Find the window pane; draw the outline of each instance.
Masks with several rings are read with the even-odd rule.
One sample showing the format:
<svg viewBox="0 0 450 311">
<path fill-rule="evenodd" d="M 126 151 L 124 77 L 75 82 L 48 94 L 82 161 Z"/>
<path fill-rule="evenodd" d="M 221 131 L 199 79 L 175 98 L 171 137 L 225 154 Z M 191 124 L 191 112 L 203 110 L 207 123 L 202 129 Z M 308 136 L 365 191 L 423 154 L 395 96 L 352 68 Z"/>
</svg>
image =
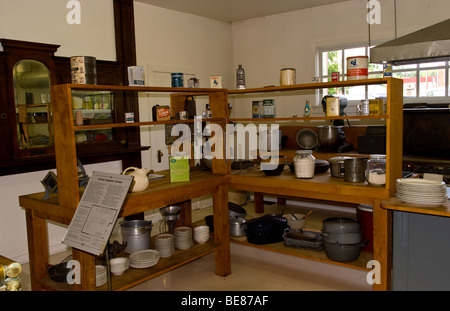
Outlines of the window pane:
<svg viewBox="0 0 450 311">
<path fill-rule="evenodd" d="M 424 97 L 424 96 L 428 97 L 445 96 L 445 69 L 440 69 L 438 70 L 421 70 L 420 73 L 419 96 Z"/>
<path fill-rule="evenodd" d="M 342 95 L 346 96 L 347 100 L 350 101 L 357 100 L 361 100 L 365 99 L 365 86 L 353 86 L 355 87 L 350 87 L 344 88 L 344 94 Z"/>
<path fill-rule="evenodd" d="M 369 85 L 368 88 L 368 99 L 373 99 L 383 97 L 387 97 L 387 86 L 385 85 Z"/>
<path fill-rule="evenodd" d="M 398 70 L 413 69 L 417 68 L 417 65 L 415 64 L 413 65 L 405 65 L 397 66 L 393 66 L 393 70 Z"/>
<path fill-rule="evenodd" d="M 419 64 L 419 68 L 427 68 L 432 67 L 445 66 L 445 62 L 435 62 L 431 63 L 425 63 Z"/>
<path fill-rule="evenodd" d="M 343 51 L 339 50 L 337 51 L 333 51 L 323 52 L 322 55 L 322 75 L 326 76 L 327 75 L 331 76 L 332 71 L 333 72 L 338 72 L 342 74 L 342 52 Z"/>
<path fill-rule="evenodd" d="M 414 71 L 412 72 L 395 72 L 393 73 L 393 77 L 401 79 L 403 79 L 403 96 L 406 97 L 416 97 L 417 92 L 416 91 L 416 83 L 417 81 L 416 76 L 416 72 Z"/>
</svg>

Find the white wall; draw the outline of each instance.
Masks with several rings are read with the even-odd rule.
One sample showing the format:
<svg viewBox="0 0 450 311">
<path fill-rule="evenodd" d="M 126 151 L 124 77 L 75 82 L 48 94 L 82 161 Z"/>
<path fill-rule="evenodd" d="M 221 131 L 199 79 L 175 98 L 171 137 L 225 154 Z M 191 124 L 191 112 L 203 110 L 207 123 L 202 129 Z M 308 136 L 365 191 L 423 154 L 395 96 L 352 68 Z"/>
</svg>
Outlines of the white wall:
<svg viewBox="0 0 450 311">
<path fill-rule="evenodd" d="M 233 81 L 231 24 L 151 6 L 135 2 L 136 39 L 137 51 L 137 64 L 146 68 L 146 84 L 150 86 L 171 86 L 170 72 L 183 72 L 186 87 L 188 78 L 195 77 L 200 80 L 200 87 L 209 87 L 209 79 L 211 75 L 223 75 L 223 87 L 231 88 Z M 161 139 L 165 132 L 164 126 L 153 126 L 151 130 L 141 127 L 141 140 L 143 145 L 151 145 L 150 150 L 142 153 L 143 167 L 150 167 L 157 171 L 168 169 L 168 150 Z M 145 118 L 151 120 L 151 107 L 156 104 L 163 105 L 169 105 L 169 97 L 160 95 L 140 99 L 141 104 L 140 109 L 141 121 Z M 206 98 L 196 97 L 197 114 L 203 111 L 207 102 Z M 160 164 L 157 160 L 157 152 L 159 148 L 164 154 Z"/>
<path fill-rule="evenodd" d="M 296 11 L 237 22 L 232 24 L 233 40 L 233 69 L 242 64 L 246 71 L 247 88 L 271 85 L 279 85 L 280 69 L 287 67 L 296 68 L 297 78 L 297 83 L 308 83 L 312 81 L 312 77 L 316 76 L 316 49 L 322 47 L 332 47 L 347 44 L 366 44 L 369 40 L 369 30 L 366 18 L 368 11 L 366 7 L 367 1 L 353 0 L 331 5 Z M 449 18 L 450 1 L 446 0 L 397 0 L 397 31 L 398 37 Z M 380 0 L 381 8 L 381 23 L 372 25 L 370 31 L 372 43 L 382 40 L 393 39 L 395 34 L 394 19 L 394 0 Z M 277 102 L 277 115 L 282 116 L 302 115 L 306 98 L 312 103 L 320 104 L 312 93 L 301 99 L 297 97 L 286 104 L 281 100 Z M 235 105 L 235 113 L 249 117 L 251 116 L 250 100 L 246 99 L 246 104 Z"/>
</svg>

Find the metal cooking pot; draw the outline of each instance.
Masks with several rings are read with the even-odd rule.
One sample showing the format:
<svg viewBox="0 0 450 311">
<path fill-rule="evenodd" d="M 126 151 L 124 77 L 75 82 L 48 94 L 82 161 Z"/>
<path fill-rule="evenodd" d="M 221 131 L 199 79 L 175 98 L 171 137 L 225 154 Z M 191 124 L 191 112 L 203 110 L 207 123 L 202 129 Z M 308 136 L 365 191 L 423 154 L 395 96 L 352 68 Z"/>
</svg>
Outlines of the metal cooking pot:
<svg viewBox="0 0 450 311">
<path fill-rule="evenodd" d="M 325 242 L 329 243 L 350 244 L 356 244 L 361 242 L 362 240 L 362 233 L 360 232 L 337 233 L 324 232 L 322 234 L 322 240 Z"/>
<path fill-rule="evenodd" d="M 331 147 L 335 146 L 338 142 L 340 138 L 343 131 L 344 126 L 331 126 L 325 125 L 327 126 L 317 126 L 318 132 L 319 145 L 326 147 Z"/>
<path fill-rule="evenodd" d="M 329 159 L 331 176 L 343 178 L 345 173 L 344 161 L 347 159 L 351 159 L 351 157 L 340 156 L 338 157 L 334 157 Z"/>
<path fill-rule="evenodd" d="M 356 233 L 354 232 L 361 233 L 360 224 L 353 219 L 352 218 L 344 217 L 331 217 L 323 220 L 323 230 L 321 231 L 328 233 Z"/>
<path fill-rule="evenodd" d="M 354 244 L 348 244 L 330 243 L 323 241 L 324 250 L 328 258 L 335 261 L 342 262 L 348 262 L 353 261 L 359 258 L 361 248 L 367 245 L 367 241 L 362 242 Z"/>
<path fill-rule="evenodd" d="M 246 219 L 238 217 L 239 218 L 230 219 L 229 222 L 230 231 L 230 235 L 236 237 L 244 236 L 246 232 Z"/>
</svg>

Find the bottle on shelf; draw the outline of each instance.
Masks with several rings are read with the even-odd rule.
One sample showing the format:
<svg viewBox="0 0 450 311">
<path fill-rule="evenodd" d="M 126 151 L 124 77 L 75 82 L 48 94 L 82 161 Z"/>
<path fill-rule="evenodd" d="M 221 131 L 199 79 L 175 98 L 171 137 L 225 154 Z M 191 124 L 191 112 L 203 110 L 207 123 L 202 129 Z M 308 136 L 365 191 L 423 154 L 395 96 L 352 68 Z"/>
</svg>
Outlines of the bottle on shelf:
<svg viewBox="0 0 450 311">
<path fill-rule="evenodd" d="M 242 66 L 243 65 L 239 65 L 237 71 L 236 82 L 237 80 L 237 89 L 244 89 L 246 88 L 245 79 L 245 72 Z"/>
<path fill-rule="evenodd" d="M 206 107 L 202 114 L 202 117 L 205 118 L 212 118 L 212 110 L 211 112 L 209 104 L 206 104 Z"/>
</svg>

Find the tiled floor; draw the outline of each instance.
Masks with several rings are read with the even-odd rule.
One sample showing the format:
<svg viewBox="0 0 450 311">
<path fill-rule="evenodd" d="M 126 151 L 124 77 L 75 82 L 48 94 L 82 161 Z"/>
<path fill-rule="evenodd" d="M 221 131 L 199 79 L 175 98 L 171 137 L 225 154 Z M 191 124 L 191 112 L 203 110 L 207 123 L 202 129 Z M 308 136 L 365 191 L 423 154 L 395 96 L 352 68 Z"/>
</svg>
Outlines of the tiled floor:
<svg viewBox="0 0 450 311">
<path fill-rule="evenodd" d="M 252 247 L 231 243 L 231 265 L 232 273 L 226 277 L 217 276 L 214 272 L 214 254 L 208 255 L 165 274 L 131 288 L 129 291 L 255 291 L 371 291 L 371 286 L 366 281 L 367 272 L 304 259 L 288 255 L 274 253 Z M 22 280 L 22 290 L 30 290 L 29 281 L 29 271 L 28 264 L 24 264 L 21 276 Z M 210 208 L 192 212 L 194 221 L 211 213 Z M 66 254 L 58 254 L 52 257 L 51 262 L 57 263 L 64 258 Z M 268 206 L 265 212 L 270 212 L 276 207 Z"/>
</svg>

